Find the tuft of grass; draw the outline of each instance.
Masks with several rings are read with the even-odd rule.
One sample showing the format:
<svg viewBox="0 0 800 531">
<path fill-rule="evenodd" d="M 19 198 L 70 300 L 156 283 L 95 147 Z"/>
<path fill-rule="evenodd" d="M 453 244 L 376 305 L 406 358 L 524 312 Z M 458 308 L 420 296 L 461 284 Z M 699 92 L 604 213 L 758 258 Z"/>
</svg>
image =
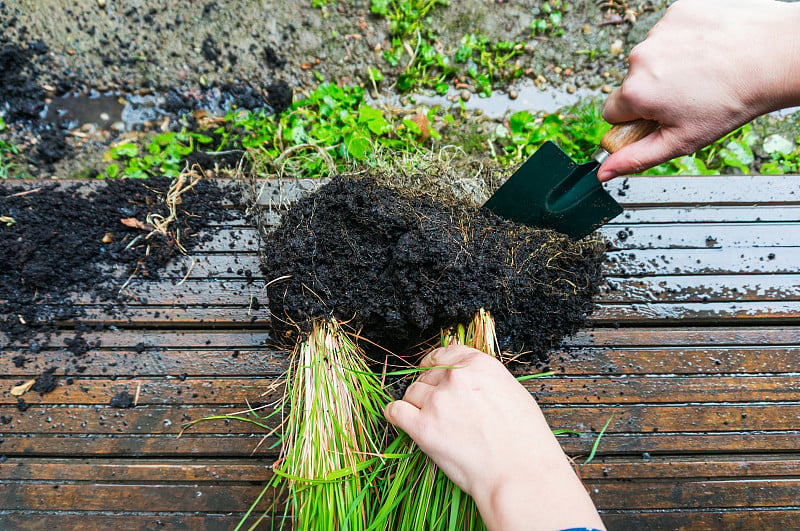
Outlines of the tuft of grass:
<svg viewBox="0 0 800 531">
<path fill-rule="evenodd" d="M 412 530 L 482 530 L 486 529 L 473 499 L 465 493 L 444 475 L 432 460 L 427 457 L 407 434 L 400 432 L 394 443 L 393 452 L 408 455 L 389 464 L 389 479 L 384 483 L 380 496 L 384 503 L 376 514 L 376 521 L 382 523 L 380 527 L 373 526 L 369 529 Z M 500 357 L 500 351 L 496 341 L 494 321 L 489 312 L 481 309 L 467 326 L 460 325 L 453 329 L 442 332 L 440 345 L 445 346 L 459 344 L 468 345 L 494 357 Z"/>
<path fill-rule="evenodd" d="M 385 459 L 382 450 L 386 445 L 386 430 L 382 412 L 389 399 L 378 376 L 366 365 L 364 354 L 335 320 L 315 322 L 307 339 L 294 350 L 287 378 L 286 406 L 290 407 L 285 422 L 280 458 L 273 467 L 274 479 L 270 486 L 287 499 L 285 517 L 291 517 L 291 528 L 296 530 L 365 529 L 374 521 L 374 501 L 379 493 L 373 481 L 375 475 L 383 466 Z M 283 527 L 285 519 L 275 519 L 272 526 Z"/>
</svg>

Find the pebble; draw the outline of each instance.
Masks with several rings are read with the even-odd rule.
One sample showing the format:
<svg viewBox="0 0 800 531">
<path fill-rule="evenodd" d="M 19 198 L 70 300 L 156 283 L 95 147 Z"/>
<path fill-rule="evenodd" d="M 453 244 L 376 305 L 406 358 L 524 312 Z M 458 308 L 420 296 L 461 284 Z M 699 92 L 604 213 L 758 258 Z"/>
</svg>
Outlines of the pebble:
<svg viewBox="0 0 800 531">
<path fill-rule="evenodd" d="M 587 35 L 591 33 L 592 33 L 592 27 L 588 24 L 584 24 L 582 27 L 582 32 Z"/>
<path fill-rule="evenodd" d="M 576 90 L 576 88 L 572 85 L 567 85 L 566 88 L 567 93 L 572 94 L 574 94 Z"/>
<path fill-rule="evenodd" d="M 106 6 L 106 0 L 97 0 L 97 5 L 101 8 L 105 8 Z"/>
<path fill-rule="evenodd" d="M 609 50 L 611 54 L 612 55 L 616 56 L 622 54 L 624 51 L 623 45 L 622 41 L 618 39 L 611 43 Z"/>
<path fill-rule="evenodd" d="M 605 84 L 601 86 L 601 91 L 606 94 L 610 94 L 613 90 L 613 89 L 610 85 L 606 84 Z"/>
<path fill-rule="evenodd" d="M 517 90 L 513 89 L 511 89 L 510 91 L 509 89 L 508 95 L 509 99 L 514 100 L 515 100 L 518 98 L 519 94 Z"/>
<path fill-rule="evenodd" d="M 461 91 L 460 96 L 463 101 L 469 101 L 471 94 L 467 89 L 465 89 Z"/>
</svg>

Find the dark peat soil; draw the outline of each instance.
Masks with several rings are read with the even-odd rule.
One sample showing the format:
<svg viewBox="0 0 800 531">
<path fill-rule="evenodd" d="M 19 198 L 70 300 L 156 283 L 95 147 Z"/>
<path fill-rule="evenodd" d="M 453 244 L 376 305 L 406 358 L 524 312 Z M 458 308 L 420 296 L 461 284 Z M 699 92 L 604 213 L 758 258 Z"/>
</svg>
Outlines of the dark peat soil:
<svg viewBox="0 0 800 531">
<path fill-rule="evenodd" d="M 0 339 L 0 355 L 14 355 L 13 362 L 20 367 L 45 349 L 63 348 L 75 354 L 74 369 L 79 370 L 82 356 L 92 347 L 82 336 L 90 328 L 80 321 L 85 312 L 79 301 L 100 304 L 108 312 L 124 316 L 128 300 L 119 289 L 129 277 L 157 279 L 162 268 L 180 253 L 175 235 L 180 231 L 180 243 L 188 253 L 200 242 L 199 234 L 211 221 L 223 221 L 233 214 L 220 206 L 223 201 L 238 203 L 238 192 L 209 181 L 201 180 L 194 189 L 181 195 L 177 219 L 164 234 L 152 231 L 146 220 L 149 214 L 169 215 L 163 198 L 173 181 L 164 177 L 145 180 L 88 181 L 82 184 L 55 183 L 43 184 L 37 187 L 0 184 L 0 213 L 6 221 L 0 225 Z M 52 369 L 37 380 L 36 391 L 47 392 L 54 387 Z M 53 336 L 65 336 L 52 345 Z"/>
<path fill-rule="evenodd" d="M 440 329 L 467 322 L 480 307 L 489 310 L 495 318 L 500 346 L 530 360 L 546 360 L 548 350 L 584 325 L 593 308 L 593 298 L 602 279 L 601 266 L 604 244 L 593 240 L 575 241 L 554 231 L 522 226 L 502 219 L 483 209 L 447 207 L 427 197 L 406 197 L 377 184 L 370 178 L 354 180 L 337 177 L 318 191 L 292 205 L 277 228 L 265 235 L 261 266 L 269 279 L 288 278 L 271 283 L 268 290 L 270 310 L 275 327 L 289 332 L 288 322 L 301 329 L 311 319 L 332 316 L 347 323 L 369 340 L 398 353 L 438 335 Z"/>
</svg>

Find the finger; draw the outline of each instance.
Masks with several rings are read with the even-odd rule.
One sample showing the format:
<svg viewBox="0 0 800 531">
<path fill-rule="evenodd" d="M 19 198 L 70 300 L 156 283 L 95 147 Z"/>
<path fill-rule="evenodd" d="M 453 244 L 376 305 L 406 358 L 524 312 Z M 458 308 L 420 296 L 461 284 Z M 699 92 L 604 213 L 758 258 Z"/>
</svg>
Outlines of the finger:
<svg viewBox="0 0 800 531">
<path fill-rule="evenodd" d="M 601 109 L 602 117 L 608 122 L 612 124 L 630 121 L 642 118 L 641 113 L 636 110 L 630 100 L 626 95 L 624 89 L 625 85 L 623 82 L 623 86 L 618 88 L 609 95 L 604 102 Z"/>
<path fill-rule="evenodd" d="M 420 363 L 420 367 L 432 367 L 453 366 L 474 350 L 468 347 L 461 345 L 451 345 L 451 346 L 435 349 L 425 356 Z"/>
<path fill-rule="evenodd" d="M 623 148 L 610 155 L 598 169 L 598 179 L 602 182 L 610 180 L 617 176 L 638 173 L 667 161 L 683 153 L 679 147 L 667 141 L 663 128 L 652 133 L 646 137 Z"/>
<path fill-rule="evenodd" d="M 439 385 L 445 378 L 447 373 L 449 369 L 427 368 L 420 368 L 422 369 L 416 381 L 424 383 L 433 386 Z"/>
<path fill-rule="evenodd" d="M 384 410 L 384 415 L 387 421 L 404 431 L 413 438 L 417 434 L 419 422 L 420 410 L 410 403 L 403 400 L 399 400 L 387 404 Z"/>
<path fill-rule="evenodd" d="M 421 409 L 427 401 L 436 388 L 432 385 L 418 380 L 410 384 L 404 395 L 403 400 L 410 403 L 416 407 Z"/>
</svg>

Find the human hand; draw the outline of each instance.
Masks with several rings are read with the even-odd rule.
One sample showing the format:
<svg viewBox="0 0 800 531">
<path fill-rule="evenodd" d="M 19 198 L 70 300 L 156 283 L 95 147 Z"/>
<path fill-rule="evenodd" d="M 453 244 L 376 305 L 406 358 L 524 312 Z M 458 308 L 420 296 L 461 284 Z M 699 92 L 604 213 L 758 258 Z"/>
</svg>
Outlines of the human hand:
<svg viewBox="0 0 800 531">
<path fill-rule="evenodd" d="M 474 498 L 485 523 L 491 529 L 564 529 L 572 527 L 603 527 L 592 503 L 548 426 L 540 409 L 530 394 L 505 368 L 499 361 L 477 350 L 462 346 L 454 346 L 435 350 L 423 359 L 421 366 L 429 368 L 407 390 L 403 400 L 390 403 L 385 410 L 386 419 L 407 433 L 453 482 Z M 430 367 L 458 367 L 452 369 Z"/>
<path fill-rule="evenodd" d="M 619 175 L 637 173 L 681 155 L 693 153 L 758 116 L 779 109 L 800 104 L 800 5 L 771 0 L 679 0 L 673 4 L 644 40 L 631 51 L 629 72 L 621 87 L 609 96 L 603 106 L 603 117 L 612 124 L 643 118 L 659 122 L 662 126 L 657 131 L 609 156 L 598 171 L 598 178 L 605 182 Z"/>
</svg>

